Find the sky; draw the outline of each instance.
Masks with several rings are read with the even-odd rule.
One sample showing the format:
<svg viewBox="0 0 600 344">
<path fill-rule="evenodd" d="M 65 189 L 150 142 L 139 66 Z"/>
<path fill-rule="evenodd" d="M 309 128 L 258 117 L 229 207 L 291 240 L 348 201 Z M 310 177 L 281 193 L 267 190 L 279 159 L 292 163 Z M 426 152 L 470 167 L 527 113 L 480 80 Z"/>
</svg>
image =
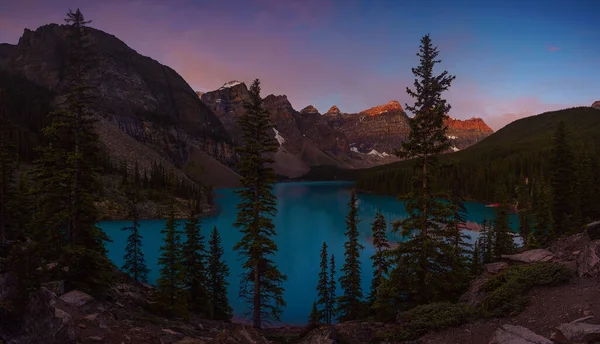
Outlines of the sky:
<svg viewBox="0 0 600 344">
<path fill-rule="evenodd" d="M 452 106 L 450 116 L 461 119 L 481 117 L 495 130 L 518 118 L 574 106 L 588 106 L 600 97 L 600 0 L 490 0 L 486 1 L 410 0 L 164 0 L 37 0 L 0 0 L 0 42 L 16 44 L 25 28 L 34 29 L 47 23 L 62 23 L 68 9 L 80 8 L 92 26 L 116 36 L 138 52 L 173 68 L 197 91 L 213 91 L 232 79 L 242 81 L 249 85 L 256 78 L 261 79 L 263 96 L 286 94 L 294 108 L 299 110 L 310 104 L 323 113 L 336 104 L 342 112 L 353 113 L 394 100 L 411 105 L 412 99 L 406 95 L 406 87 L 412 87 L 414 80 L 411 69 L 419 64 L 416 54 L 422 36 L 428 33 L 440 52 L 435 74 L 446 70 L 457 78 L 444 96 Z"/>
</svg>

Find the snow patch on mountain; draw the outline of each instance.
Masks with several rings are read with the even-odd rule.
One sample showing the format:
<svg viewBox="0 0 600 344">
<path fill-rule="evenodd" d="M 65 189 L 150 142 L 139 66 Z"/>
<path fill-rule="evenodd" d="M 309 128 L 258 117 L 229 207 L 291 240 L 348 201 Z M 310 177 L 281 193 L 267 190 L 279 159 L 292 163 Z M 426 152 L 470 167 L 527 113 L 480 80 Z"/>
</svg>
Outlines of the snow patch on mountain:
<svg viewBox="0 0 600 344">
<path fill-rule="evenodd" d="M 355 147 L 351 147 L 350 149 L 351 151 L 356 153 L 360 153 L 358 149 Z"/>
<path fill-rule="evenodd" d="M 457 137 L 452 135 L 448 136 L 447 137 L 447 138 L 453 140 L 457 139 Z"/>
<path fill-rule="evenodd" d="M 372 151 L 367 154 L 372 155 L 380 157 L 385 157 L 385 155 L 384 155 L 381 153 L 380 153 L 374 149 Z"/>
<path fill-rule="evenodd" d="M 226 83 L 218 90 L 221 90 L 235 86 L 241 84 L 241 82 L 237 81 L 231 81 Z"/>
<path fill-rule="evenodd" d="M 278 142 L 280 145 L 281 146 L 285 143 L 285 139 L 282 137 L 277 129 L 273 128 L 274 134 L 275 132 L 275 137 Z"/>
<path fill-rule="evenodd" d="M 452 146 L 451 149 L 455 152 L 459 151 L 461 149 L 456 148 L 458 147 Z"/>
</svg>

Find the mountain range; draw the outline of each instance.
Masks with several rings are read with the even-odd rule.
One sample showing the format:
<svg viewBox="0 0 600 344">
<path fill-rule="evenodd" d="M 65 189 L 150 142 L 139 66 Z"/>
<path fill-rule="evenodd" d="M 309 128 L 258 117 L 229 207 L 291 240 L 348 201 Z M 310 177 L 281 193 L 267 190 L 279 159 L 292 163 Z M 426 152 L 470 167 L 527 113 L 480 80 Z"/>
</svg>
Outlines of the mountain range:
<svg viewBox="0 0 600 344">
<path fill-rule="evenodd" d="M 293 178 L 307 173 L 313 166 L 330 165 L 340 168 L 362 168 L 389 163 L 397 160 L 393 153 L 408 138 L 410 118 L 405 112 L 399 102 L 395 100 L 357 113 L 344 113 L 335 105 L 322 115 L 312 104 L 299 111 L 295 110 L 285 95 L 268 95 L 263 99 L 265 108 L 269 111 L 274 127 L 273 134 L 281 146 L 275 157 L 274 169 L 278 174 Z M 245 113 L 243 103 L 249 99 L 249 92 L 245 83 L 231 80 L 216 90 L 203 93 L 197 92 L 203 102 L 214 112 L 236 144 L 240 143 L 240 129 L 237 125 L 237 119 Z M 448 137 L 452 140 L 452 151 L 458 151 L 482 140 L 493 132 L 480 117 L 466 120 L 459 120 L 447 117 Z"/>
<path fill-rule="evenodd" d="M 239 176 L 235 170 L 237 159 L 234 147 L 240 144 L 240 130 L 235 120 L 244 114 L 243 102 L 249 98 L 248 89 L 245 83 L 236 81 L 228 82 L 218 89 L 210 92 L 197 92 L 174 70 L 138 53 L 116 37 L 99 30 L 90 29 L 98 66 L 87 71 L 86 77 L 98 93 L 92 108 L 99 119 L 99 135 L 115 159 L 139 162 L 141 168 L 148 167 L 154 161 L 175 169 L 180 177 L 220 187 L 239 186 Z M 393 153 L 409 135 L 410 118 L 397 100 L 355 113 L 345 113 L 334 105 L 323 115 L 311 104 L 297 111 L 285 95 L 266 95 L 263 106 L 269 111 L 274 126 L 272 135 L 279 141 L 280 149 L 276 154 L 274 168 L 279 175 L 292 178 L 302 176 L 316 166 L 333 166 L 344 169 L 366 168 L 398 161 Z M 65 85 L 63 64 L 66 57 L 65 26 L 50 23 L 33 31 L 26 28 L 17 45 L 0 44 L 0 72 L 25 79 L 34 87 L 43 88 L 52 94 L 50 104 L 57 104 Z M 484 139 L 493 132 L 480 117 L 463 120 L 448 117 L 446 121 L 453 151 L 462 150 Z"/>
</svg>

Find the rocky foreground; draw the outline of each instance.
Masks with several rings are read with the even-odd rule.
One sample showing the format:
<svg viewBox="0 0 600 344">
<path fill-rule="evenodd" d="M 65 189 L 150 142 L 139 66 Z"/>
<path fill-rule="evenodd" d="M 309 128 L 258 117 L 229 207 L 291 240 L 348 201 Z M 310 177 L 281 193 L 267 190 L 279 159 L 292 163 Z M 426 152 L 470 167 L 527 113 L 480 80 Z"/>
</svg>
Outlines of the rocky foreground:
<svg viewBox="0 0 600 344">
<path fill-rule="evenodd" d="M 395 341 L 390 334 L 403 326 L 401 316 L 396 324 L 367 321 L 357 321 L 313 328 L 288 327 L 269 329 L 259 332 L 246 325 L 214 321 L 192 316 L 189 320 L 165 318 L 159 315 L 152 301 L 153 286 L 133 283 L 126 275 L 120 275 L 118 283 L 100 300 L 78 290 L 65 292 L 63 281 L 49 283 L 35 293 L 27 308 L 21 332 L 9 338 L 0 336 L 7 343 L 143 343 L 154 344 L 253 343 L 355 344 L 362 343 L 395 343 L 452 344 L 456 343 L 483 344 L 547 344 L 600 343 L 600 221 L 587 226 L 586 231 L 559 241 L 548 250 L 537 249 L 503 257 L 503 261 L 486 265 L 483 274 L 473 282 L 469 291 L 463 295 L 461 302 L 475 307 L 486 297 L 482 287 L 486 280 L 515 265 L 549 262 L 561 264 L 573 271 L 574 276 L 569 283 L 548 287 L 536 287 L 530 293 L 530 300 L 524 311 L 505 318 L 481 319 L 460 326 L 426 334 L 416 341 L 407 342 Z M 8 275 L 0 275 L 0 303 L 10 297 L 14 290 L 14 281 Z"/>
</svg>

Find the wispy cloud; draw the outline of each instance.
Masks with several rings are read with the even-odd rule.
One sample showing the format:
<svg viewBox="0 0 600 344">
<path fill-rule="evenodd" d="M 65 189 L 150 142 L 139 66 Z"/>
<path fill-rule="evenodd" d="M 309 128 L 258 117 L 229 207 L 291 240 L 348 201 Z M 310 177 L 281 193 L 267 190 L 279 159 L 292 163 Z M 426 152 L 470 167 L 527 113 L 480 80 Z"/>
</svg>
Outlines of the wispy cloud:
<svg viewBox="0 0 600 344">
<path fill-rule="evenodd" d="M 547 50 L 551 52 L 562 50 L 562 48 L 555 46 L 546 44 L 546 46 L 545 44 Z"/>
</svg>

